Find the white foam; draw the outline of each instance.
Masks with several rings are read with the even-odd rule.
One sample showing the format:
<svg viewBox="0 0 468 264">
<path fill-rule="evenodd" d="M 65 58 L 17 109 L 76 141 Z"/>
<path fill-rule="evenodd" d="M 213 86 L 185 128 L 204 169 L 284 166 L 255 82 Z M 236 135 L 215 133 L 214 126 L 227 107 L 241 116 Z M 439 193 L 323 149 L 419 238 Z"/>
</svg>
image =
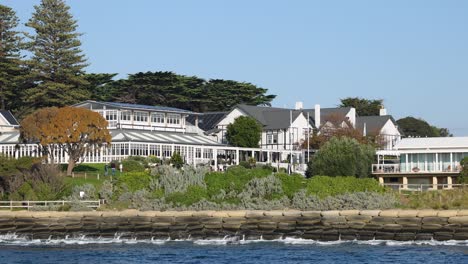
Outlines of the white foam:
<svg viewBox="0 0 468 264">
<path fill-rule="evenodd" d="M 344 244 L 351 244 L 375 246 L 440 246 L 461 246 L 468 247 L 468 240 L 461 241 L 457 240 L 441 241 L 432 240 L 406 241 L 384 240 L 349 240 L 323 241 L 289 237 L 271 240 L 264 240 L 263 238 L 250 240 L 245 238 L 245 236 L 228 236 L 218 239 L 190 239 L 192 238 L 175 240 L 167 239 L 149 239 L 121 238 L 126 234 L 116 233 L 113 238 L 104 238 L 100 237 L 96 238 L 87 237 L 83 235 L 79 236 L 67 236 L 61 239 L 31 239 L 26 236 L 9 233 L 10 234 L 0 235 L 0 245 L 30 246 L 39 245 L 77 245 L 100 244 L 137 244 L 141 243 L 159 245 L 163 245 L 167 243 L 189 242 L 200 246 L 211 245 L 225 245 L 234 244 L 241 245 L 253 243 L 282 243 L 288 245 L 304 245 L 327 246 L 334 246 Z"/>
</svg>

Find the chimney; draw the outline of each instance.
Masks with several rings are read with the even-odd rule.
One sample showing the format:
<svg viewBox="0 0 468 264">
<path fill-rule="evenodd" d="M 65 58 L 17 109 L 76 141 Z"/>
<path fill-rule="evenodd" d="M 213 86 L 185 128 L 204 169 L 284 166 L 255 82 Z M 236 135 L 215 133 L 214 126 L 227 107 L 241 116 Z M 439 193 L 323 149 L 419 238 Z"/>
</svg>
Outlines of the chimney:
<svg viewBox="0 0 468 264">
<path fill-rule="evenodd" d="M 386 109 L 382 107 L 379 112 L 380 117 L 381 116 L 383 116 L 387 115 L 387 110 Z"/>
<path fill-rule="evenodd" d="M 319 129 L 321 125 L 321 109 L 319 104 L 316 104 L 315 107 L 315 118 L 314 116 L 315 121 L 315 125 L 317 129 Z"/>
<path fill-rule="evenodd" d="M 303 108 L 303 102 L 296 102 L 295 105 L 295 110 L 302 110 Z"/>
<path fill-rule="evenodd" d="M 356 110 L 353 106 L 350 110 L 348 115 L 347 116 L 349 121 L 353 127 L 354 128 L 356 128 Z"/>
</svg>

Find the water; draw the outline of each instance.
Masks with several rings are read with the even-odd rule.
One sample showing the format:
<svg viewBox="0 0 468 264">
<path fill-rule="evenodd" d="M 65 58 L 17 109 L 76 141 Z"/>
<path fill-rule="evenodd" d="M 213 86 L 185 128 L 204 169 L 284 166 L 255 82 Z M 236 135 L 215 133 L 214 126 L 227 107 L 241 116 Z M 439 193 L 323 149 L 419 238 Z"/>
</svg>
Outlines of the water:
<svg viewBox="0 0 468 264">
<path fill-rule="evenodd" d="M 12 234 L 0 236 L 0 263 L 110 263 L 209 263 L 213 264 L 222 263 L 269 263 L 402 263 L 468 263 L 468 241 L 418 241 L 404 242 L 377 240 L 363 241 L 342 241 L 322 242 L 310 240 L 288 238 L 271 241 L 259 240 L 244 240 L 240 238 L 230 237 L 212 240 L 185 240 L 181 241 L 161 240 L 145 240 L 121 239 L 118 235 L 114 238 L 97 238 L 75 237 L 63 239 L 41 240 L 32 240 Z"/>
</svg>

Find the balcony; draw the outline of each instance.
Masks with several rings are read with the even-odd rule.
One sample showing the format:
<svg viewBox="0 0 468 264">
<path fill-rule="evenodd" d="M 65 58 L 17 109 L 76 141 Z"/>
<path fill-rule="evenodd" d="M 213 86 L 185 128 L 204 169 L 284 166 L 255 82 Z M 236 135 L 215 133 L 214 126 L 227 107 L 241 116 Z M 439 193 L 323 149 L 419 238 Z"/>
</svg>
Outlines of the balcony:
<svg viewBox="0 0 468 264">
<path fill-rule="evenodd" d="M 462 167 L 458 166 L 453 167 L 449 166 L 444 167 L 441 169 L 437 169 L 437 166 L 432 166 L 428 164 L 426 169 L 421 169 L 415 166 L 411 169 L 405 167 L 405 164 L 372 164 L 372 174 L 435 174 L 433 173 L 442 174 L 455 174 L 460 173 Z"/>
</svg>

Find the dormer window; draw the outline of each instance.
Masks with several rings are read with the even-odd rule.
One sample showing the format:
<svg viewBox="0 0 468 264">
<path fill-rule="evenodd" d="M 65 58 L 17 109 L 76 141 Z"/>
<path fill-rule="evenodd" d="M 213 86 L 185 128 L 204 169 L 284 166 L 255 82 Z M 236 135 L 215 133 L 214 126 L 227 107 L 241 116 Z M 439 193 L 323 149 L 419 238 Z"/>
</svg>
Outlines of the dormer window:
<svg viewBox="0 0 468 264">
<path fill-rule="evenodd" d="M 148 122 L 148 113 L 146 112 L 141 112 L 135 111 L 134 114 L 134 121 L 137 122 Z"/>
<path fill-rule="evenodd" d="M 179 114 L 168 114 L 167 119 L 167 123 L 170 124 L 178 124 L 176 125 L 180 124 L 180 120 L 181 118 Z"/>
<path fill-rule="evenodd" d="M 164 114 L 162 113 L 152 113 L 151 116 L 151 122 L 156 123 L 163 124 L 164 122 Z"/>
</svg>

